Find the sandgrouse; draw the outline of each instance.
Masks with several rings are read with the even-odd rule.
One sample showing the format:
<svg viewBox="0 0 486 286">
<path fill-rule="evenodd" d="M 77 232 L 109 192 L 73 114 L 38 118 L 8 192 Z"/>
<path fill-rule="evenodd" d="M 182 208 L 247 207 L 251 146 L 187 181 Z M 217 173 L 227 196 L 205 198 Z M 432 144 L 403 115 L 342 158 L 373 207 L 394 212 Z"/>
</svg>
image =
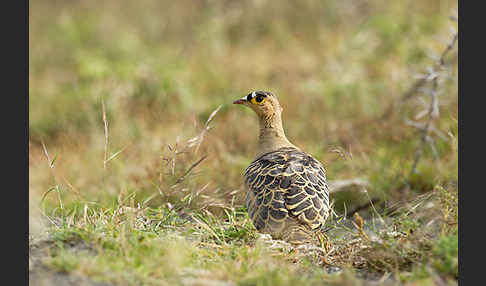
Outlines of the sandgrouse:
<svg viewBox="0 0 486 286">
<path fill-rule="evenodd" d="M 244 182 L 247 190 L 246 200 L 249 216 L 258 231 L 269 234 L 275 239 L 282 239 L 293 244 L 310 243 L 316 242 L 322 225 L 324 224 L 329 214 L 329 194 L 325 171 L 320 162 L 294 145 L 286 138 L 282 124 L 282 109 L 275 95 L 266 91 L 255 91 L 232 103 L 241 104 L 251 108 L 259 116 L 259 143 L 256 157 L 246 169 L 244 175 Z"/>
</svg>

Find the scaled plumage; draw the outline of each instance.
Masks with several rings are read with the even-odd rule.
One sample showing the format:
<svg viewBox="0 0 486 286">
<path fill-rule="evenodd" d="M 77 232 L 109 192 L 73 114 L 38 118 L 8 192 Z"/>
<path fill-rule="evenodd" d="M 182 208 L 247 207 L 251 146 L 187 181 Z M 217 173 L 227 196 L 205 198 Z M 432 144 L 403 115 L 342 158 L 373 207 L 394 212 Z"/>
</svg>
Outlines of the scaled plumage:
<svg viewBox="0 0 486 286">
<path fill-rule="evenodd" d="M 267 153 L 253 161 L 244 173 L 245 183 L 248 189 L 246 199 L 249 215 L 257 229 L 262 232 L 271 234 L 275 238 L 283 239 L 293 242 L 299 242 L 308 239 L 312 239 L 313 232 L 318 231 L 328 217 L 329 209 L 328 188 L 326 183 L 325 170 L 319 162 L 309 155 L 293 147 L 284 147 L 279 150 Z"/>
</svg>

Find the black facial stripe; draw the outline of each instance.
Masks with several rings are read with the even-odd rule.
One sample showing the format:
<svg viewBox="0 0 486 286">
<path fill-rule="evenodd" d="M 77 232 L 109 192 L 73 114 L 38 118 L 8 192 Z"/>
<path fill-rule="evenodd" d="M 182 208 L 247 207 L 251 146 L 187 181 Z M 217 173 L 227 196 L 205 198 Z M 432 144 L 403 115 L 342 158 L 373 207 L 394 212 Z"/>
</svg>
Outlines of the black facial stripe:
<svg viewBox="0 0 486 286">
<path fill-rule="evenodd" d="M 252 97 L 253 99 L 253 93 L 255 96 L 255 98 L 257 102 L 262 102 L 263 100 L 263 98 L 265 98 L 270 95 L 272 95 L 271 93 L 263 91 L 254 91 L 256 92 L 249 93 L 246 98 L 247 101 L 251 101 Z"/>
<path fill-rule="evenodd" d="M 269 93 L 271 92 L 261 91 L 255 91 L 255 94 L 258 95 L 265 97 L 266 97 L 273 94 Z"/>
</svg>

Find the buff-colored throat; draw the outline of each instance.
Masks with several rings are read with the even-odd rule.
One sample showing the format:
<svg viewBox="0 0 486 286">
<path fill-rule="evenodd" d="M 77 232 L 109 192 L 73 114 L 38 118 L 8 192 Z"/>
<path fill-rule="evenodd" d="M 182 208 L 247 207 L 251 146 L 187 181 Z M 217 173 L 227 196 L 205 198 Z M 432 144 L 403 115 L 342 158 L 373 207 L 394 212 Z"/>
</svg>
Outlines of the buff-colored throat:
<svg viewBox="0 0 486 286">
<path fill-rule="evenodd" d="M 273 112 L 270 114 L 264 114 L 259 116 L 260 131 L 259 136 L 259 151 L 256 156 L 257 157 L 269 152 L 278 150 L 283 147 L 293 147 L 299 149 L 289 141 L 286 136 L 283 127 L 282 123 L 281 112 Z"/>
</svg>

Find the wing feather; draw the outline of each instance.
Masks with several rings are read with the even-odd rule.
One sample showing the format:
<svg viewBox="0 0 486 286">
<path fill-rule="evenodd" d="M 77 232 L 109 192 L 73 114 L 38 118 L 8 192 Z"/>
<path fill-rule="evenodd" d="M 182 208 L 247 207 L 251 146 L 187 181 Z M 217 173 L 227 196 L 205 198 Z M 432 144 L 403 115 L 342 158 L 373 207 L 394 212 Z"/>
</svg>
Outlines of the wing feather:
<svg viewBox="0 0 486 286">
<path fill-rule="evenodd" d="M 311 229 L 315 229 L 324 223 L 329 213 L 329 194 L 324 167 L 311 156 L 295 148 L 282 148 L 276 151 L 265 154 L 253 161 L 245 171 L 245 184 L 249 191 L 247 195 L 247 203 L 249 214 L 258 230 L 269 224 L 274 227 L 279 227 L 279 222 L 283 222 L 289 216 L 295 217 L 302 223 L 308 225 Z"/>
</svg>

